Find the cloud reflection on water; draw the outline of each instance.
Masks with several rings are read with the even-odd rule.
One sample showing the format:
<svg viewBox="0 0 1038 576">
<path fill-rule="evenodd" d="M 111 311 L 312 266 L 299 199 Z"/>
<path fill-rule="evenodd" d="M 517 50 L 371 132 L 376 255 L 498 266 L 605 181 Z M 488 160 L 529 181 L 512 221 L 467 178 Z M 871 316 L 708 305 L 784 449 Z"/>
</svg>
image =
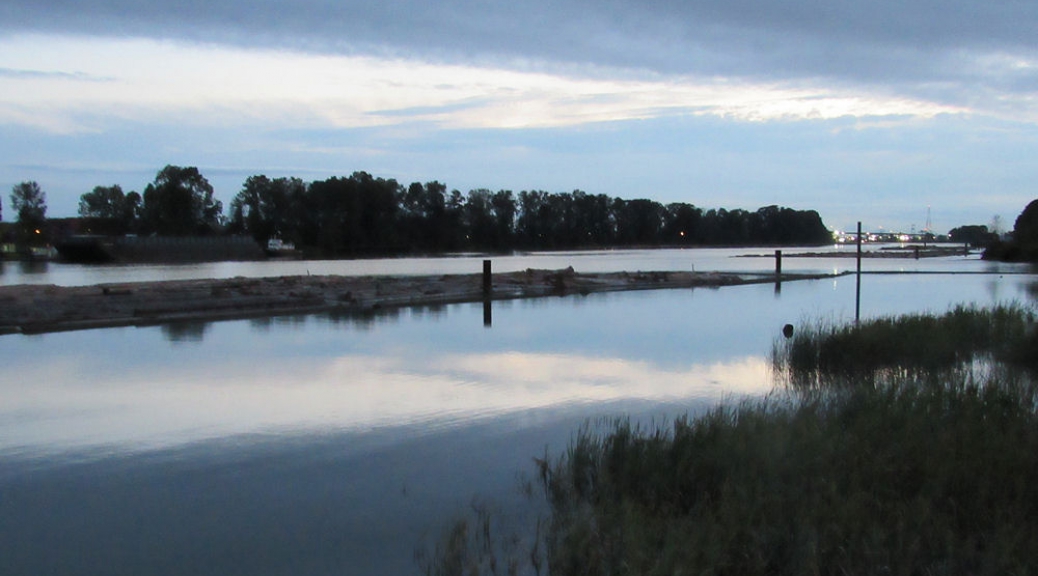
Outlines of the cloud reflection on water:
<svg viewBox="0 0 1038 576">
<path fill-rule="evenodd" d="M 273 365 L 266 363 L 194 364 L 171 366 L 158 373 L 124 372 L 101 374 L 85 370 L 74 357 L 40 366 L 18 368 L 34 386 L 2 386 L 0 416 L 0 450 L 51 452 L 107 445 L 116 450 L 151 449 L 241 434 L 358 431 L 391 426 L 420 424 L 422 429 L 462 425 L 484 418 L 531 409 L 631 400 L 672 401 L 712 399 L 767 390 L 769 366 L 763 356 L 664 369 L 647 362 L 572 354 L 511 352 L 447 354 L 434 360 L 396 356 L 345 355 L 326 359 L 284 360 Z"/>
</svg>

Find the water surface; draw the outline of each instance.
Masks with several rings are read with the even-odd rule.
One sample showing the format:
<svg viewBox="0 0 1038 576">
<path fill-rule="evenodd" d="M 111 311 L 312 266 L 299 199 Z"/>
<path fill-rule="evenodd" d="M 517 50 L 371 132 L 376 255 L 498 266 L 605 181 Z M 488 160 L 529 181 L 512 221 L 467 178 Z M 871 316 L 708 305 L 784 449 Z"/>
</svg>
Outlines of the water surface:
<svg viewBox="0 0 1038 576">
<path fill-rule="evenodd" d="M 799 325 L 810 318 L 851 319 L 854 313 L 855 278 L 842 278 L 723 288 L 600 294 L 493 303 L 491 327 L 486 327 L 480 303 L 405 309 L 364 316 L 319 315 L 0 337 L 0 574 L 416 574 L 412 551 L 431 539 L 477 495 L 497 503 L 512 518 L 535 512 L 517 491 L 517 473 L 531 470 L 532 457 L 563 450 L 575 428 L 588 419 L 629 415 L 647 422 L 705 409 L 726 398 L 769 391 L 767 352 L 785 322 Z M 945 310 L 953 303 L 1029 301 L 1035 277 L 1009 274 L 866 275 L 862 292 L 862 315 Z"/>
<path fill-rule="evenodd" d="M 343 260 L 277 260 L 161 265 L 152 264 L 118 265 L 87 265 L 56 262 L 0 262 L 0 285 L 30 284 L 85 285 L 119 282 L 174 280 L 208 278 L 263 277 L 294 275 L 412 275 L 467 274 L 482 272 L 482 259 L 491 259 L 495 272 L 510 272 L 528 269 L 561 269 L 571 266 L 578 272 L 589 273 L 627 271 L 682 271 L 773 272 L 775 248 L 691 248 L 686 249 L 634 250 L 611 250 L 576 252 L 540 252 L 503 255 L 457 255 L 444 257 Z M 942 271 L 1015 271 L 1027 268 L 1017 265 L 981 261 L 977 252 L 966 256 L 913 259 L 863 259 L 864 271 Z M 817 248 L 783 248 L 783 270 L 787 272 L 818 273 L 836 273 L 856 270 L 855 259 L 846 257 L 855 253 L 854 246 L 834 245 Z M 796 258 L 795 254 L 809 253 L 833 254 L 829 257 Z M 879 250 L 893 245 L 868 245 L 867 250 Z"/>
</svg>

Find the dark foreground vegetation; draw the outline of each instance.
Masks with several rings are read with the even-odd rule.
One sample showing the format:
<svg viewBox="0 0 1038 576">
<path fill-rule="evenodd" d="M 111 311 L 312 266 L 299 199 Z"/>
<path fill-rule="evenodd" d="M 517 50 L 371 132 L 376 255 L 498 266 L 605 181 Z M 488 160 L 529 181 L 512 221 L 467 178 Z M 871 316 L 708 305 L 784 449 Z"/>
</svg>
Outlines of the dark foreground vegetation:
<svg viewBox="0 0 1038 576">
<path fill-rule="evenodd" d="M 679 419 L 670 427 L 642 428 L 621 420 L 603 432 L 583 429 L 559 458 L 539 460 L 539 478 L 549 511 L 542 523 L 523 536 L 528 545 L 516 546 L 517 537 L 496 538 L 487 513 L 457 523 L 424 564 L 427 574 L 535 574 L 572 575 L 638 574 L 1032 574 L 1038 536 L 1038 402 L 1033 369 L 1038 350 L 1033 311 L 1013 306 L 984 310 L 960 307 L 940 317 L 918 316 L 879 320 L 859 327 L 817 326 L 776 344 L 773 355 L 778 386 L 767 398 L 728 403 L 698 417 Z"/>
<path fill-rule="evenodd" d="M 1028 204 L 1015 221 L 1013 230 L 1008 240 L 993 242 L 988 245 L 984 255 L 984 259 L 1017 262 L 1031 262 L 1038 263 L 1038 198 Z"/>
</svg>

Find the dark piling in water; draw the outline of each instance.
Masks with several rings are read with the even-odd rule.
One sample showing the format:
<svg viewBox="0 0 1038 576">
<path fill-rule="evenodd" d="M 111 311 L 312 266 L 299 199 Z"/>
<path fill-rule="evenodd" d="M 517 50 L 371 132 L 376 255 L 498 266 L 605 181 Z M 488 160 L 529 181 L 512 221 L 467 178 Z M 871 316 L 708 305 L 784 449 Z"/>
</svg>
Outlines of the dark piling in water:
<svg viewBox="0 0 1038 576">
<path fill-rule="evenodd" d="M 491 260 L 485 259 L 483 263 L 482 290 L 484 297 L 490 297 L 492 290 L 492 267 Z"/>
</svg>

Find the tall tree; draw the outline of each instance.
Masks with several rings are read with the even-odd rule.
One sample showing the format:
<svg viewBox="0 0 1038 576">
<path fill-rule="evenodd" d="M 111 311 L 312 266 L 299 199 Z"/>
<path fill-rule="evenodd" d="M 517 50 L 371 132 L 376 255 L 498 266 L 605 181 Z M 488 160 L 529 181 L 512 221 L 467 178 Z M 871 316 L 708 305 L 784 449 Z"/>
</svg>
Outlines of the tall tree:
<svg viewBox="0 0 1038 576">
<path fill-rule="evenodd" d="M 1038 248 L 1038 199 L 1030 202 L 1016 219 L 1012 236 L 1014 242 L 1021 246 L 1034 248 Z"/>
<path fill-rule="evenodd" d="M 477 189 L 469 191 L 464 203 L 463 218 L 463 225 L 467 233 L 466 238 L 467 247 L 485 249 L 493 247 L 494 221 L 492 210 L 492 192 L 486 189 Z"/>
<path fill-rule="evenodd" d="M 40 234 L 45 218 L 47 208 L 46 201 L 46 194 L 35 181 L 25 181 L 14 186 L 10 195 L 11 207 L 17 215 L 17 219 L 22 236 L 22 241 L 33 242 Z"/>
<path fill-rule="evenodd" d="M 666 222 L 663 233 L 666 243 L 675 245 L 691 244 L 697 242 L 700 236 L 700 227 L 702 219 L 702 210 L 688 203 L 673 203 L 666 206 Z"/>
<path fill-rule="evenodd" d="M 126 196 L 120 185 L 97 186 L 90 192 L 81 194 L 78 212 L 81 217 L 88 218 L 118 219 L 124 216 Z"/>
<path fill-rule="evenodd" d="M 983 257 L 987 259 L 1009 261 L 1023 261 L 1038 262 L 1038 198 L 1028 204 L 1017 218 L 1011 236 L 1011 240 L 1007 242 L 997 241 L 993 242 L 985 252 Z"/>
<path fill-rule="evenodd" d="M 158 173 L 154 183 L 148 185 L 143 195 L 143 219 L 148 230 L 157 234 L 178 236 L 213 233 L 218 227 L 223 205 L 213 197 L 213 188 L 196 167 L 183 167 L 168 165 Z"/>
<path fill-rule="evenodd" d="M 295 212 L 294 201 L 305 193 L 305 184 L 299 178 L 277 178 L 272 180 L 263 175 L 249 177 L 245 182 L 242 189 L 231 203 L 230 227 L 233 232 L 246 233 L 264 244 L 269 238 L 278 237 L 295 242 L 299 241 L 293 216 Z"/>
<path fill-rule="evenodd" d="M 126 194 L 123 205 L 123 212 L 122 217 L 124 221 L 130 224 L 130 230 L 134 229 L 139 222 L 142 212 L 143 200 L 141 194 L 135 191 L 132 191 Z"/>
<path fill-rule="evenodd" d="M 492 195 L 491 202 L 495 222 L 494 226 L 493 245 L 495 249 L 511 248 L 514 242 L 515 222 L 517 209 L 513 193 L 509 190 L 499 190 Z"/>
<path fill-rule="evenodd" d="M 81 195 L 79 205 L 79 213 L 81 217 L 94 219 L 95 231 L 111 234 L 124 234 L 135 229 L 140 213 L 141 196 L 136 192 L 124 193 L 119 184 L 110 186 L 97 186 L 90 192 Z"/>
</svg>

